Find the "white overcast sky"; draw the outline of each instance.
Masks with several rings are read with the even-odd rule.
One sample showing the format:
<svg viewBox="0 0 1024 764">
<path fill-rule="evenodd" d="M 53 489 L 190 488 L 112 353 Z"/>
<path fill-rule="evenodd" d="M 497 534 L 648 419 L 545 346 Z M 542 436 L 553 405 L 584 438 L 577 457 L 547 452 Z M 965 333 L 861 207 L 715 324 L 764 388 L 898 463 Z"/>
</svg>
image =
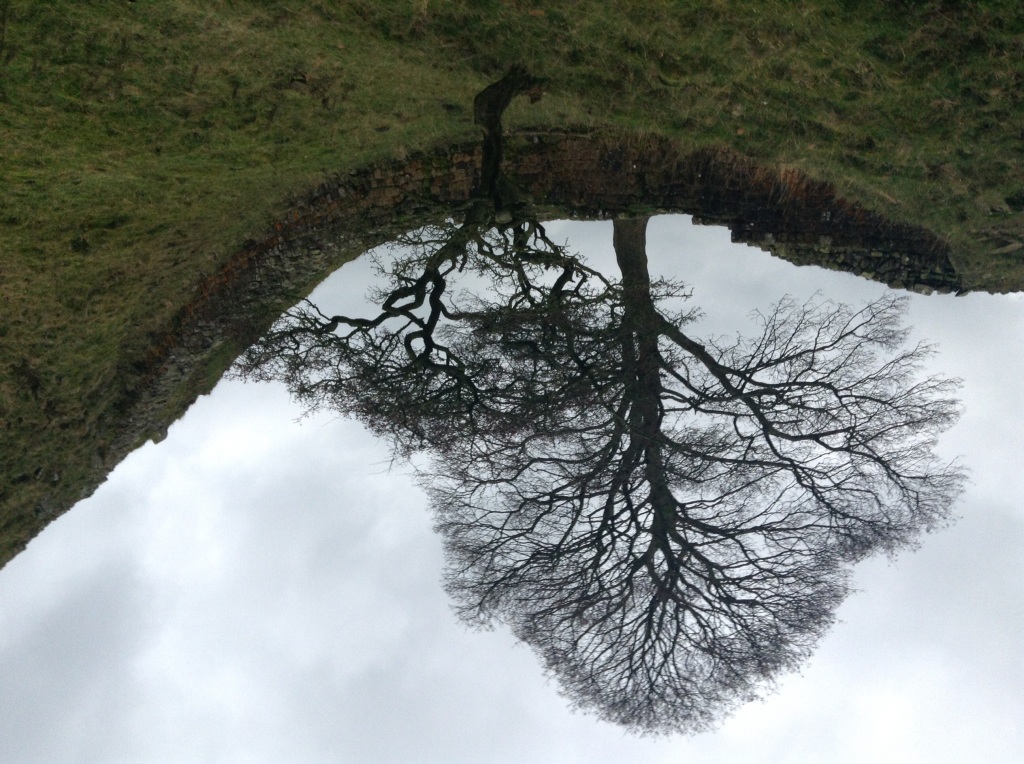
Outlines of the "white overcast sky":
<svg viewBox="0 0 1024 764">
<path fill-rule="evenodd" d="M 403 466 L 389 466 L 387 449 L 354 423 L 323 413 L 304 420 L 281 386 L 223 382 L 174 425 L 161 445 L 148 444 L 130 456 L 95 493 L 53 524 L 0 573 L 0 761 L 21 764 L 73 762 L 654 762 L 1019 763 L 1024 749 L 1024 525 L 1021 435 L 1024 430 L 1024 301 L 1018 296 L 914 296 L 909 317 L 918 334 L 942 345 L 935 368 L 964 379 L 965 416 L 940 444 L 944 455 L 963 455 L 973 474 L 953 528 L 926 537 L 919 551 L 863 564 L 856 576 L 858 588 L 803 673 L 786 677 L 777 692 L 740 710 L 716 731 L 691 738 L 638 739 L 584 715 L 570 713 L 530 652 L 503 631 L 471 632 L 454 620 L 439 583 L 442 559 L 424 499 Z M 817 268 L 797 269 L 754 249 L 731 244 L 725 229 L 692 226 L 683 216 L 656 218 L 648 229 L 652 269 L 690 282 L 709 332 L 732 333 L 754 307 L 765 307 L 786 293 L 860 302 L 880 294 L 881 286 Z M 549 231 L 596 258 L 611 258 L 611 223 L 549 225 Z M 353 290 L 367 268 L 359 263 L 344 267 L 319 289 L 322 301 Z"/>
</svg>

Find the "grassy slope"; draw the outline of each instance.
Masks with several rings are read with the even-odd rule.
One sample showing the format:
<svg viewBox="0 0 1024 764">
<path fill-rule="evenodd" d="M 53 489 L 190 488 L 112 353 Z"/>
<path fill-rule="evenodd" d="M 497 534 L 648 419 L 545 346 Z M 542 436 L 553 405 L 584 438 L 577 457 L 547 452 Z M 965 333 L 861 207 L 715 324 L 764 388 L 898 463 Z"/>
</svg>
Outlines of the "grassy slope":
<svg viewBox="0 0 1024 764">
<path fill-rule="evenodd" d="M 74 1 L 0 0 L 0 524 L 8 524 L 0 551 L 37 530 L 27 511 L 47 492 L 77 493 L 120 391 L 132 383 L 132 366 L 151 338 L 189 298 L 194 284 L 282 211 L 286 199 L 316 184 L 325 175 L 428 146 L 472 137 L 470 98 L 515 61 L 548 80 L 544 101 L 512 109 L 512 124 L 585 125 L 668 134 L 688 146 L 727 145 L 766 163 L 798 167 L 891 215 L 929 226 L 955 244 L 968 280 L 1010 289 L 1024 285 L 1023 250 L 992 254 L 1024 238 L 1024 13 L 1018 1 L 977 3 L 807 2 L 619 2 L 440 0 L 316 2 L 160 0 Z"/>
</svg>

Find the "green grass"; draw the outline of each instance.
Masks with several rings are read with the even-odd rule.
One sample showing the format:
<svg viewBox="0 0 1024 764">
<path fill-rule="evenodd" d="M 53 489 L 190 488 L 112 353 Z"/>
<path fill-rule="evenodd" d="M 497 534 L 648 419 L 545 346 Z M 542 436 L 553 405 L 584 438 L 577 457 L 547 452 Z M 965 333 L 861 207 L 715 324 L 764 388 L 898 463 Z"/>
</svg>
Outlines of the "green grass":
<svg viewBox="0 0 1024 764">
<path fill-rule="evenodd" d="M 341 2 L 0 0 L 0 562 L 41 527 L 30 511 L 45 496 L 67 501 L 86 488 L 90 462 L 117 423 L 117 403 L 135 380 L 134 364 L 192 295 L 196 283 L 269 225 L 288 202 L 327 176 L 424 148 L 472 138 L 471 96 L 517 62 L 546 80 L 545 98 L 536 105 L 515 104 L 508 117 L 511 126 L 582 126 L 668 135 L 686 147 L 727 146 L 768 165 L 796 167 L 893 217 L 927 226 L 950 241 L 968 283 L 1001 290 L 1023 287 L 1024 217 L 1024 11 L 1018 2 L 647 2 L 356 0 Z"/>
</svg>

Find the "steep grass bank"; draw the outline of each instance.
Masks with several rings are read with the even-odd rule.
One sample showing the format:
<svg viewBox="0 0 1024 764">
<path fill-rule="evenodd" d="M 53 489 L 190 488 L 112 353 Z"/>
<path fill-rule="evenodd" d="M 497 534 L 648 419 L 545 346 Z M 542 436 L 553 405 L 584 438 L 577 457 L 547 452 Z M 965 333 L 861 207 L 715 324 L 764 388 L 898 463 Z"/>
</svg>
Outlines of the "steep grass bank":
<svg viewBox="0 0 1024 764">
<path fill-rule="evenodd" d="M 471 96 L 515 61 L 546 79 L 545 98 L 535 105 L 517 104 L 508 115 L 510 126 L 586 126 L 670 137 L 686 148 L 729 147 L 768 166 L 791 167 L 834 184 L 843 194 L 896 219 L 925 226 L 949 242 L 966 284 L 1000 290 L 1022 288 L 1024 227 L 1024 13 L 1016 2 L 953 3 L 723 2 L 717 3 L 537 2 L 207 2 L 139 0 L 133 3 L 0 0 L 0 562 L 9 558 L 60 509 L 91 486 L 97 455 L 114 437 L 149 348 L 194 296 L 196 285 L 285 214 L 288 203 L 328 177 L 425 148 L 473 139 Z M 213 361 L 203 384 L 210 384 L 230 358 Z M 179 397 L 182 407 L 202 386 L 193 379 Z"/>
</svg>

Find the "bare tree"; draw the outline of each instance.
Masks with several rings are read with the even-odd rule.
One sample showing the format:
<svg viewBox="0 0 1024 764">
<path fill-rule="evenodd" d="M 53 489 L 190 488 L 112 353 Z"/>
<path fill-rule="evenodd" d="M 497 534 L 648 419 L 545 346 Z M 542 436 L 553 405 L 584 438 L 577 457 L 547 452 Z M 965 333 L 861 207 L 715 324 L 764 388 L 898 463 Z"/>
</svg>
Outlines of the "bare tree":
<svg viewBox="0 0 1024 764">
<path fill-rule="evenodd" d="M 373 430 L 389 438 L 402 454 L 440 444 L 465 432 L 486 429 L 508 433 L 527 426 L 521 415 L 536 415 L 537 401 L 528 401 L 529 411 L 517 411 L 514 399 L 527 380 L 518 378 L 511 388 L 505 368 L 518 355 L 518 375 L 528 374 L 521 362 L 536 338 L 509 338 L 497 347 L 495 329 L 513 319 L 521 324 L 528 319 L 547 336 L 556 337 L 566 316 L 577 314 L 582 306 L 596 304 L 610 287 L 604 277 L 548 238 L 541 224 L 489 229 L 451 223 L 415 231 L 397 240 L 394 248 L 405 252 L 378 267 L 386 286 L 375 291 L 381 310 L 370 318 L 328 315 L 308 301 L 283 315 L 236 363 L 235 374 L 250 380 L 284 380 L 293 395 L 310 409 L 329 408 L 357 416 Z M 490 301 L 451 288 L 451 281 L 467 271 L 491 284 Z M 529 383 L 531 390 L 551 385 L 553 380 L 536 376 Z M 533 375 L 550 373 L 551 365 L 534 364 Z M 486 339 L 473 343 L 467 334 Z"/>
<path fill-rule="evenodd" d="M 591 299 L 589 285 L 604 282 L 604 277 L 548 238 L 530 203 L 502 173 L 502 114 L 516 94 L 525 93 L 537 98 L 538 81 L 518 67 L 476 96 L 473 113 L 484 134 L 479 188 L 463 210 L 461 223 L 450 221 L 414 231 L 393 241 L 387 265 L 378 262 L 378 271 L 386 285 L 375 291 L 381 310 L 371 318 L 326 315 L 309 300 L 289 311 L 235 363 L 234 374 L 250 380 L 284 379 L 293 395 L 311 409 L 326 407 L 356 415 L 377 432 L 390 437 L 400 452 L 407 453 L 480 426 L 499 427 L 495 417 L 504 416 L 501 392 L 492 385 L 496 365 L 503 362 L 489 353 L 461 353 L 451 344 L 453 324 L 485 324 L 501 311 L 519 316 L 565 299 Z M 450 281 L 466 270 L 490 282 L 505 299 L 504 306 L 484 305 L 475 310 L 471 298 L 451 294 Z"/>
<path fill-rule="evenodd" d="M 934 439 L 957 418 L 956 381 L 918 376 L 929 346 L 905 347 L 904 299 L 889 295 L 858 309 L 818 300 L 802 305 L 786 299 L 762 316 L 757 336 L 729 343 L 699 340 L 686 333 L 694 314 L 661 311 L 665 297 L 687 295 L 681 285 L 651 281 L 646 261 L 645 218 L 615 221 L 614 242 L 620 278 L 607 278 L 551 239 L 500 172 L 500 111 L 528 80 L 520 73 L 476 102 L 485 133 L 484 190 L 460 222 L 429 228 L 404 238 L 409 252 L 381 269 L 388 282 L 378 293 L 380 311 L 370 319 L 326 315 L 310 304 L 289 313 L 240 361 L 239 372 L 247 378 L 281 378 L 309 407 L 328 407 L 357 416 L 406 454 L 424 448 L 436 456 L 426 482 L 447 553 L 446 585 L 463 619 L 480 625 L 503 622 L 535 649 L 572 703 L 639 732 L 698 731 L 770 686 L 773 678 L 806 658 L 847 593 L 849 565 L 874 552 L 894 553 L 945 521 L 964 480 L 961 468 L 937 460 Z M 485 278 L 490 288 L 471 295 L 452 288 L 462 271 Z"/>
<path fill-rule="evenodd" d="M 958 467 L 940 464 L 932 451 L 935 435 L 956 420 L 955 382 L 934 378 L 914 382 L 915 370 L 931 350 L 923 345 L 903 350 L 902 298 L 885 297 L 858 310 L 831 304 L 782 302 L 761 319 L 761 334 L 728 346 L 700 343 L 683 332 L 684 322 L 658 313 L 647 271 L 643 237 L 645 220 L 616 221 L 614 245 L 623 279 L 599 324 L 591 320 L 584 338 L 570 333 L 541 361 L 590 385 L 585 395 L 575 383 L 570 399 L 553 401 L 551 390 L 525 382 L 518 399 L 538 401 L 541 415 L 531 418 L 524 403 L 516 414 L 534 425 L 515 440 L 483 430 L 447 444 L 428 485 L 448 555 L 447 586 L 463 619 L 482 624 L 504 622 L 536 650 L 573 703 L 639 732 L 703 730 L 737 703 L 750 699 L 810 653 L 847 591 L 848 565 L 875 551 L 893 552 L 945 521 L 964 477 Z M 505 327 L 511 336 L 528 326 Z"/>
</svg>

